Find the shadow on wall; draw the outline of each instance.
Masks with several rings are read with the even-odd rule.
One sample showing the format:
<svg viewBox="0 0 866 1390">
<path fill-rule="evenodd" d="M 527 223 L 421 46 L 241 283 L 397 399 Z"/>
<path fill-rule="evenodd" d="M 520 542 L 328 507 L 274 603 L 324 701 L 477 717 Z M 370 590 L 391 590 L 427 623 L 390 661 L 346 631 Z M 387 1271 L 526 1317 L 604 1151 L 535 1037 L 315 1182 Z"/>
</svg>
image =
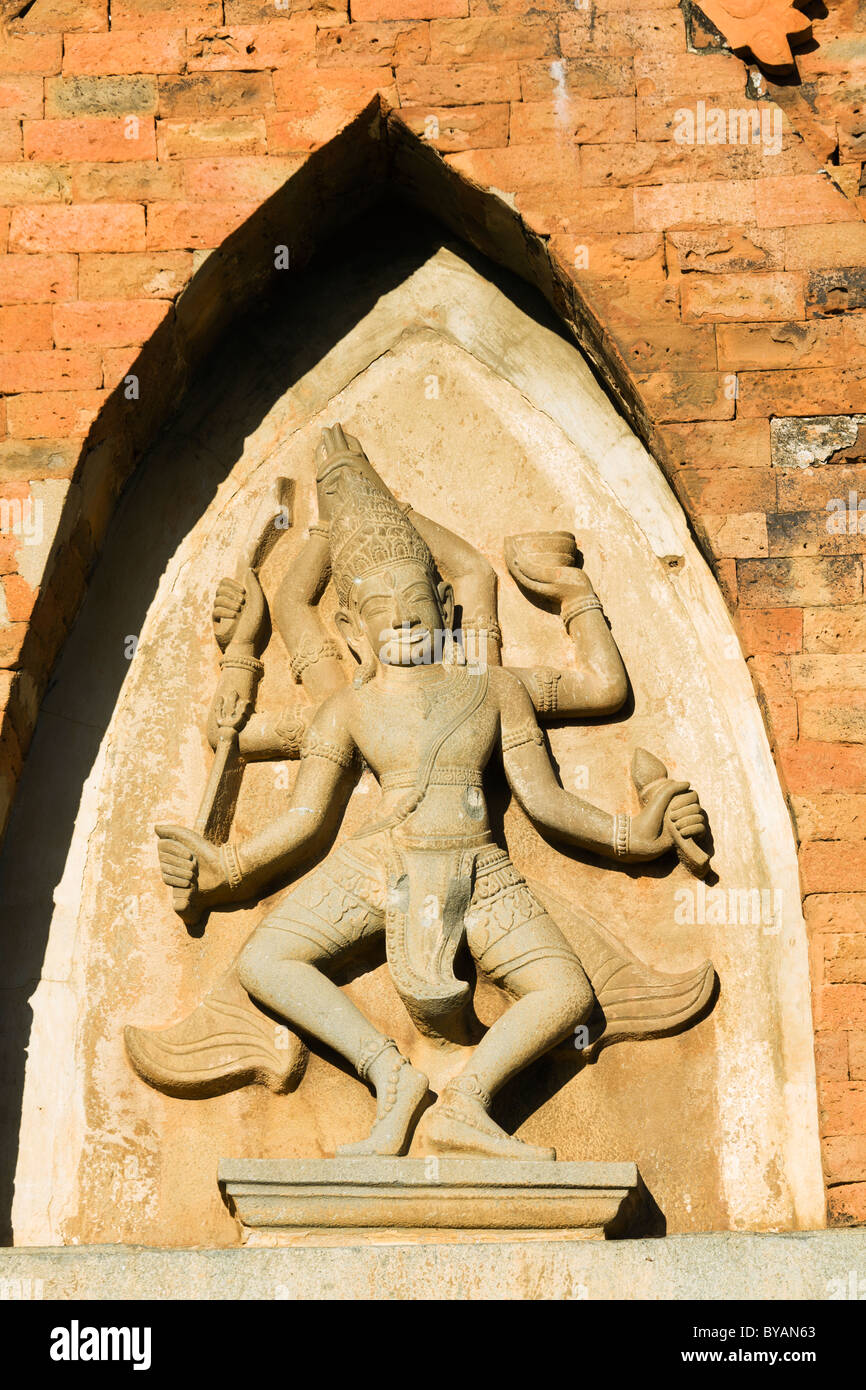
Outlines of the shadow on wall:
<svg viewBox="0 0 866 1390">
<path fill-rule="evenodd" d="M 29 1000 L 41 978 L 63 980 L 65 966 L 46 957 L 54 893 L 62 875 L 83 790 L 116 705 L 138 634 L 169 558 L 209 506 L 217 488 L 237 463 L 247 439 L 279 398 L 347 334 L 372 306 L 450 239 L 443 229 L 402 203 L 385 201 L 322 249 L 306 270 L 292 273 L 282 294 L 273 293 L 267 307 L 240 317 L 194 381 L 175 416 L 135 472 L 117 510 L 83 604 L 46 693 L 0 859 L 0 917 L 7 962 L 3 1010 L 0 1019 L 0 1220 L 3 1243 L 12 1241 L 11 1208 L 26 1059 L 32 1016 Z M 563 331 L 535 291 L 461 246 L 459 251 L 526 311 L 553 331 Z M 205 710 L 190 710 L 191 723 L 203 724 Z"/>
</svg>

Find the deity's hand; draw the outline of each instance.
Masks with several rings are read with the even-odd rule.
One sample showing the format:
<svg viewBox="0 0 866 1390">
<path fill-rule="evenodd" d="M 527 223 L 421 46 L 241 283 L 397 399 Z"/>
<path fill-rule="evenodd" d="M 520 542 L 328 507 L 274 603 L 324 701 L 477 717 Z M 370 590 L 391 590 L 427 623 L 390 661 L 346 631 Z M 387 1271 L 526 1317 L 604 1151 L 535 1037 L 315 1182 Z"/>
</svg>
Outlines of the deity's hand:
<svg viewBox="0 0 866 1390">
<path fill-rule="evenodd" d="M 317 490 L 319 517 L 320 523 L 329 523 L 331 519 L 332 501 L 339 489 L 340 470 L 335 467 L 332 472 L 326 472 L 329 465 L 342 461 L 362 473 L 369 473 L 371 479 L 378 481 L 358 439 L 345 433 L 339 422 L 332 427 L 323 429 L 320 443 L 315 452 L 315 462 L 318 480 Z"/>
<path fill-rule="evenodd" d="M 689 783 L 667 779 L 652 792 L 640 813 L 632 818 L 630 823 L 629 844 L 630 857 L 642 860 L 654 859 L 669 850 L 675 843 L 672 826 L 683 838 L 699 838 L 706 832 L 707 822 L 705 813 L 700 805 L 697 793 L 690 789 Z"/>
<path fill-rule="evenodd" d="M 262 649 L 265 633 L 266 603 L 259 581 L 252 570 L 247 570 L 244 585 L 231 578 L 223 578 L 217 587 L 212 616 L 216 640 L 223 652 L 233 640 L 240 646 L 247 646 L 258 655 Z"/>
<path fill-rule="evenodd" d="M 529 594 L 563 606 L 569 601 L 593 596 L 594 592 L 591 582 L 578 563 L 578 556 L 574 537 L 566 532 L 532 534 L 507 537 L 504 543 L 505 558 L 510 572 L 520 588 Z"/>
<path fill-rule="evenodd" d="M 217 902 L 229 896 L 218 846 L 197 833 L 186 828 L 165 824 L 154 826 L 159 840 L 159 862 L 163 880 L 173 891 L 176 910 Z"/>
</svg>

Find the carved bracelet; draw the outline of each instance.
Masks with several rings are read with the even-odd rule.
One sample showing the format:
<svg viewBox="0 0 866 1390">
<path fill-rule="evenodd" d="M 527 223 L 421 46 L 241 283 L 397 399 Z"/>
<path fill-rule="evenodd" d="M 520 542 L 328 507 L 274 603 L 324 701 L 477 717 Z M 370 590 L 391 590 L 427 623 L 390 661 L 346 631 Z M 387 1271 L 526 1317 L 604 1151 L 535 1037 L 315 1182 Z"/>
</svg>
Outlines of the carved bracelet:
<svg viewBox="0 0 866 1390">
<path fill-rule="evenodd" d="M 562 604 L 561 617 L 566 627 L 576 617 L 581 615 L 585 612 L 593 610 L 602 610 L 602 603 L 594 594 Z"/>
<path fill-rule="evenodd" d="M 237 848 L 231 841 L 226 841 L 220 848 L 220 855 L 226 880 L 232 892 L 237 891 L 241 886 L 243 879 Z"/>
<path fill-rule="evenodd" d="M 221 669 L 233 668 L 246 670 L 261 678 L 264 672 L 264 664 L 256 658 L 239 655 L 233 655 L 222 658 Z"/>
</svg>

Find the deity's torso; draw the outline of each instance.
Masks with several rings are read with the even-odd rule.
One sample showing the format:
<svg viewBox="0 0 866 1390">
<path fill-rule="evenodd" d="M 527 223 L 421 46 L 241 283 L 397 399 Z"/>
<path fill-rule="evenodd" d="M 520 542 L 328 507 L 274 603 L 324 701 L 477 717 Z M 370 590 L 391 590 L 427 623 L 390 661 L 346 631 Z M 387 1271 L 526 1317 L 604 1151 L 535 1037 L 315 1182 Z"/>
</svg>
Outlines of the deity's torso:
<svg viewBox="0 0 866 1390">
<path fill-rule="evenodd" d="M 434 666 L 387 672 L 362 686 L 353 702 L 352 735 L 359 750 L 382 786 L 383 798 L 375 819 L 384 818 L 418 785 L 426 785 L 426 793 L 411 818 L 412 835 L 440 837 L 444 834 L 473 839 L 490 831 L 482 783 L 483 772 L 498 743 L 499 709 L 495 678 L 491 682 L 489 671 L 468 667 Z"/>
</svg>

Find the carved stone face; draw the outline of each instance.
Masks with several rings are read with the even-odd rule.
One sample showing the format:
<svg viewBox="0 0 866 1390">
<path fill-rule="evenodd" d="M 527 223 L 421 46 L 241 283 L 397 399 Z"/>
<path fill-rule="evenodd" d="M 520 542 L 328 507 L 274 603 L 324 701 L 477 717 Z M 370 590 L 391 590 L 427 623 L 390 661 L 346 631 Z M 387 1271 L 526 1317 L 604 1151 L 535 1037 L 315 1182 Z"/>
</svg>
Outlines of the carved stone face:
<svg viewBox="0 0 866 1390">
<path fill-rule="evenodd" d="M 425 566 L 414 560 L 399 560 L 387 569 L 356 582 L 353 588 L 350 607 L 351 625 L 356 634 L 365 636 L 380 661 L 387 665 L 410 666 L 430 663 L 441 659 L 445 628 L 450 628 L 453 617 L 453 600 L 450 586 L 444 583 L 436 585 Z"/>
</svg>

